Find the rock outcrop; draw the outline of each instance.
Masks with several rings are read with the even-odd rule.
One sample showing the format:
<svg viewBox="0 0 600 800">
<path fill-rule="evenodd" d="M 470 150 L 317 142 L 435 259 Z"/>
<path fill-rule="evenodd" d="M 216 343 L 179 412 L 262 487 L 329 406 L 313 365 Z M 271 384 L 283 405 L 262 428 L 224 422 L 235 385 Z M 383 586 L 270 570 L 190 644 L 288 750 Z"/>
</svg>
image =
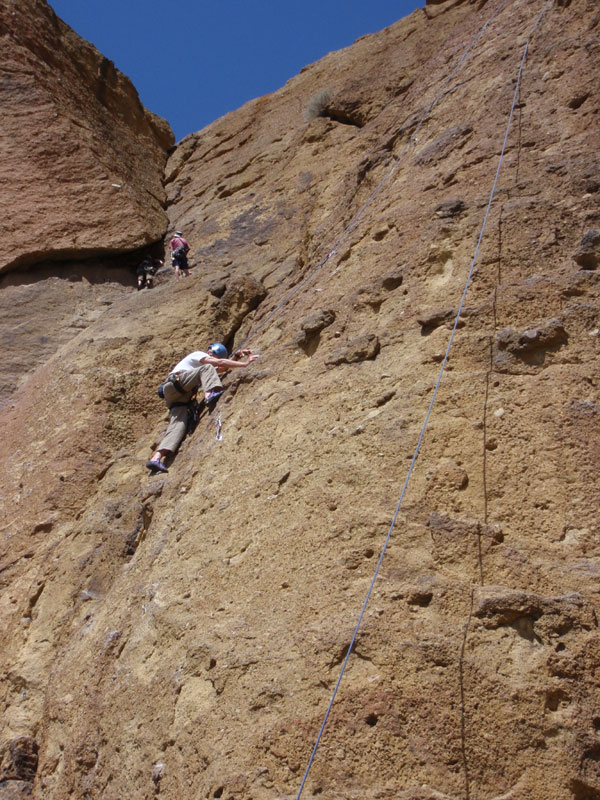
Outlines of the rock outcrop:
<svg viewBox="0 0 600 800">
<path fill-rule="evenodd" d="M 0 637 L 4 680 L 1 685 L 0 800 L 29 793 L 34 799 L 183 797 L 234 800 L 295 799 L 400 497 L 449 341 L 490 196 L 525 42 L 544 5 L 545 13 L 531 41 L 505 158 L 465 307 L 393 533 L 302 796 L 343 800 L 587 800 L 600 796 L 598 578 L 599 432 L 598 271 L 573 255 L 596 252 L 590 232 L 600 229 L 597 129 L 600 16 L 595 0 L 483 2 L 433 2 L 387 29 L 308 67 L 273 95 L 252 102 L 180 143 L 166 165 L 170 220 L 192 242 L 192 277 L 143 292 L 116 292 L 110 305 L 91 304 L 85 328 L 65 341 L 12 392 L 3 417 Z M 143 464 L 165 429 L 165 413 L 155 389 L 181 355 L 218 339 L 259 349 L 261 360 L 228 378 L 228 392 L 184 443 L 167 475 L 149 477 Z M 472 48 L 449 83 L 444 83 L 471 44 Z"/>
<path fill-rule="evenodd" d="M 160 244 L 155 254 L 160 256 L 168 219 L 165 211 L 164 168 L 173 136 L 167 123 L 142 107 L 133 84 L 111 62 L 59 20 L 44 0 L 0 0 L 0 195 L 3 207 L 0 288 L 2 303 L 0 334 L 4 355 L 0 369 L 0 401 L 5 401 L 27 375 L 135 284 L 134 269 L 150 245 Z"/>
<path fill-rule="evenodd" d="M 106 58 L 60 20 L 44 0 L 0 0 L 0 70 L 3 78 L 0 99 L 0 188 L 3 210 L 3 246 L 0 258 L 0 272 L 52 260 L 71 260 L 138 249 L 161 239 L 167 226 L 162 175 L 168 148 L 174 143 L 169 126 L 161 119 L 144 109 L 131 82 Z"/>
</svg>

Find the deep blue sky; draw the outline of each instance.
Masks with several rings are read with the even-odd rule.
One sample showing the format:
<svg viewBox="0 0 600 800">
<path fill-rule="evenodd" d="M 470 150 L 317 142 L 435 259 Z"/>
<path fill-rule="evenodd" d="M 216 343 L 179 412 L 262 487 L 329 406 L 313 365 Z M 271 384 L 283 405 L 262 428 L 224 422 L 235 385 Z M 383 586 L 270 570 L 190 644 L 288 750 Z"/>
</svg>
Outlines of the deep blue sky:
<svg viewBox="0 0 600 800">
<path fill-rule="evenodd" d="M 380 30 L 424 5 L 424 0 L 211 0 L 48 0 L 56 13 L 80 35 L 91 42 L 133 81 L 144 105 L 169 121 L 178 140 L 250 100 L 278 89 L 304 66 L 317 60 L 329 52 L 347 46 L 360 36 Z"/>
</svg>

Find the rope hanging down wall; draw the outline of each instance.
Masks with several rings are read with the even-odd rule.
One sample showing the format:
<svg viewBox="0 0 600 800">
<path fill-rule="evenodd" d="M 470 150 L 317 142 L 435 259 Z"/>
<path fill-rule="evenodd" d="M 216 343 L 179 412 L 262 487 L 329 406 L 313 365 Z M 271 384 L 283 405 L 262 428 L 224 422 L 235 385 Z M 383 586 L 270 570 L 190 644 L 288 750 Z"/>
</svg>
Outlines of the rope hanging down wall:
<svg viewBox="0 0 600 800">
<path fill-rule="evenodd" d="M 297 293 L 301 291 L 315 274 L 335 255 L 337 250 L 347 239 L 351 232 L 355 229 L 365 212 L 395 172 L 408 149 L 415 140 L 418 133 L 436 105 L 441 101 L 448 85 L 458 72 L 481 37 L 509 0 L 502 0 L 497 8 L 476 34 L 451 71 L 442 84 L 438 92 L 426 107 L 405 145 L 397 156 L 390 157 L 392 162 L 383 177 L 360 208 L 356 212 L 325 255 L 288 294 L 259 324 L 239 345 L 238 349 L 247 345 Z M 421 96 L 427 91 L 423 89 Z"/>
<path fill-rule="evenodd" d="M 437 380 L 435 384 L 430 402 L 411 461 L 392 520 L 364 601 L 336 683 L 306 768 L 296 799 L 300 799 L 333 705 L 335 700 L 352 651 L 390 540 L 428 425 L 448 359 L 469 287 L 477 261 L 494 197 L 505 153 L 520 88 L 522 75 L 532 37 L 547 9 L 554 0 L 547 0 L 529 32 L 518 70 L 517 78 L 502 147 L 493 183 L 481 228 L 461 299 Z"/>
</svg>

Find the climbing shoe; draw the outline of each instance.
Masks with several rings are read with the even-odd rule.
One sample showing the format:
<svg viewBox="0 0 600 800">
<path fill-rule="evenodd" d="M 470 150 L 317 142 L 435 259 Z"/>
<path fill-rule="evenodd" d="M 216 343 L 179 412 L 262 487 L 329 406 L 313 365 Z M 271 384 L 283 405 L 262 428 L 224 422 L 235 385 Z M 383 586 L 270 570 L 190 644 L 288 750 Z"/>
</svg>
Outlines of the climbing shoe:
<svg viewBox="0 0 600 800">
<path fill-rule="evenodd" d="M 157 471 L 165 473 L 168 473 L 168 469 L 161 461 L 155 460 L 148 460 L 146 463 L 146 467 L 152 471 Z"/>
<path fill-rule="evenodd" d="M 205 398 L 205 403 L 209 404 L 215 401 L 224 393 L 225 389 L 215 389 L 209 391 L 207 396 Z"/>
</svg>

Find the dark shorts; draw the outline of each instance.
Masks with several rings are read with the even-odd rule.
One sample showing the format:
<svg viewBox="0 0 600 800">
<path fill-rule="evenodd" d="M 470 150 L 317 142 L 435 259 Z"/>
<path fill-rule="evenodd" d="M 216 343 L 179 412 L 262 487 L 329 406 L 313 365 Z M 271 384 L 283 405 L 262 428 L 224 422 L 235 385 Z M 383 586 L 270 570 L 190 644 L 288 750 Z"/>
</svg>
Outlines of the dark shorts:
<svg viewBox="0 0 600 800">
<path fill-rule="evenodd" d="M 189 269 L 188 261 L 186 253 L 179 253 L 177 254 L 173 254 L 172 262 L 174 266 L 178 267 L 185 270 Z"/>
</svg>

